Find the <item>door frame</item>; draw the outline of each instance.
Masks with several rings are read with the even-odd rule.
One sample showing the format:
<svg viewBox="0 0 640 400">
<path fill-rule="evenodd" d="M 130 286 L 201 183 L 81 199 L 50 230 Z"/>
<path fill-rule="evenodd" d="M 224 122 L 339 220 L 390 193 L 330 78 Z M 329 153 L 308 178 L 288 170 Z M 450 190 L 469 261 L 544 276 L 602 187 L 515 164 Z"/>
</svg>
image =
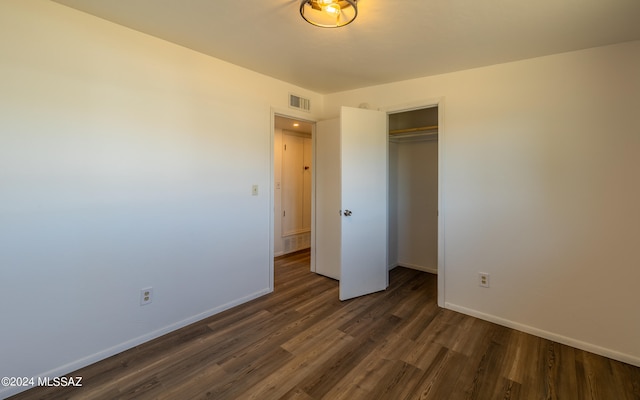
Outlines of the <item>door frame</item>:
<svg viewBox="0 0 640 400">
<path fill-rule="evenodd" d="M 380 108 L 387 113 L 387 117 L 391 114 L 427 108 L 438 107 L 438 223 L 437 268 L 437 302 L 438 306 L 444 308 L 446 303 L 445 288 L 445 278 L 446 274 L 445 263 L 445 252 L 444 219 L 445 215 L 444 208 L 444 158 L 445 140 L 444 105 L 445 101 L 444 97 L 420 100 L 408 103 L 394 105 Z"/>
<path fill-rule="evenodd" d="M 315 160 L 316 156 L 315 152 L 316 148 L 315 142 L 316 138 L 316 123 L 319 121 L 308 114 L 298 113 L 291 109 L 287 109 L 271 107 L 270 112 L 269 163 L 269 265 L 269 291 L 274 291 L 274 274 L 275 212 L 274 206 L 275 194 L 274 166 L 275 160 L 274 146 L 275 144 L 275 117 L 281 117 L 303 121 L 312 124 L 312 159 Z M 316 192 L 315 187 L 316 178 L 315 173 L 316 169 L 314 165 L 311 172 L 311 271 L 315 272 L 315 196 Z"/>
</svg>

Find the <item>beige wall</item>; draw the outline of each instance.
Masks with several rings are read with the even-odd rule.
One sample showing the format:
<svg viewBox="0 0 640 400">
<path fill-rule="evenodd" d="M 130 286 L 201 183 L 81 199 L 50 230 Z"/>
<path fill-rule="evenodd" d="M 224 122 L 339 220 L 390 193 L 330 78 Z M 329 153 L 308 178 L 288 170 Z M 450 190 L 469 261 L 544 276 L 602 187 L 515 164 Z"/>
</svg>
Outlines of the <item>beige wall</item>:
<svg viewBox="0 0 640 400">
<path fill-rule="evenodd" d="M 395 109 L 440 101 L 441 131 L 442 214 L 444 222 L 444 282 L 447 307 L 640 365 L 640 319 L 637 313 L 640 254 L 637 250 L 640 233 L 640 119 L 636 116 L 640 106 L 640 41 L 621 44 L 327 95 L 325 101 L 328 116 L 337 115 L 340 106 L 365 103 L 384 109 Z M 478 287 L 478 271 L 491 273 L 491 289 Z"/>
</svg>

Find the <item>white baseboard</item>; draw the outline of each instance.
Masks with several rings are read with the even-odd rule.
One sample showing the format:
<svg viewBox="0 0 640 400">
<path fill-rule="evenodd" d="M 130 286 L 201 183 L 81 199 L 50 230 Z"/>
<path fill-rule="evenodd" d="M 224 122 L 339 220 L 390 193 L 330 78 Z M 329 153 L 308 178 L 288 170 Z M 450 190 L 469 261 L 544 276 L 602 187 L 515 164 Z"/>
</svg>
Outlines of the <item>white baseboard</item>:
<svg viewBox="0 0 640 400">
<path fill-rule="evenodd" d="M 138 337 L 104 350 L 98 352 L 91 355 L 34 376 L 34 379 L 37 383 L 38 378 L 47 377 L 59 377 L 122 352 L 176 330 L 211 316 L 269 293 L 273 291 L 267 288 L 211 309 L 183 320 Z M 21 392 L 33 388 L 29 386 L 27 387 L 7 387 L 0 391 L 0 400 Z"/>
<path fill-rule="evenodd" d="M 436 274 L 438 273 L 437 267 L 428 267 L 414 264 L 410 263 L 406 263 L 401 261 L 396 264 L 396 266 L 400 266 L 425 272 Z"/>
<path fill-rule="evenodd" d="M 491 322 L 520 331 L 586 351 L 636 366 L 640 367 L 640 358 L 596 345 L 540 329 L 482 312 L 446 302 L 445 308 Z"/>
</svg>

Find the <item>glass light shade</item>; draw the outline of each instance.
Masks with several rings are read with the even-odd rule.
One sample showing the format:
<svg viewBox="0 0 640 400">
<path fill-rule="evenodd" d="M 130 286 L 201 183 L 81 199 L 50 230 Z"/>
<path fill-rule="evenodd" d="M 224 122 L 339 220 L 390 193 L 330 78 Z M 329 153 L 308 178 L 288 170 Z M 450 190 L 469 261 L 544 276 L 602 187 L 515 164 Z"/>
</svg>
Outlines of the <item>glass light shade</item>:
<svg viewBox="0 0 640 400">
<path fill-rule="evenodd" d="M 326 28 L 332 28 L 344 26 L 352 22 L 357 17 L 357 0 L 302 0 L 300 6 L 300 13 L 303 19 L 313 25 Z"/>
</svg>

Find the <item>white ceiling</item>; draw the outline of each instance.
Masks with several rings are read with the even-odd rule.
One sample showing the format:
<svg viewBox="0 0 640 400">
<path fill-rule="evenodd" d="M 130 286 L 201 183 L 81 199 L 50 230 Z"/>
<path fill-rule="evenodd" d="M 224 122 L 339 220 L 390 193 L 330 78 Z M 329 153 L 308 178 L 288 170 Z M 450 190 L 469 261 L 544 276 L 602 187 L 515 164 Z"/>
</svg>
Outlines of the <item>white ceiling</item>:
<svg viewBox="0 0 640 400">
<path fill-rule="evenodd" d="M 359 0 L 359 16 L 353 23 L 343 28 L 331 29 L 317 28 L 305 22 L 299 15 L 299 0 L 54 0 L 60 3 L 235 64 L 320 93 L 328 93 L 546 55 L 640 39 L 640 0 Z"/>
<path fill-rule="evenodd" d="M 305 121 L 297 120 L 287 117 L 276 115 L 274 122 L 274 126 L 276 129 L 280 129 L 307 134 L 312 134 L 312 128 L 313 124 L 309 122 Z"/>
</svg>

